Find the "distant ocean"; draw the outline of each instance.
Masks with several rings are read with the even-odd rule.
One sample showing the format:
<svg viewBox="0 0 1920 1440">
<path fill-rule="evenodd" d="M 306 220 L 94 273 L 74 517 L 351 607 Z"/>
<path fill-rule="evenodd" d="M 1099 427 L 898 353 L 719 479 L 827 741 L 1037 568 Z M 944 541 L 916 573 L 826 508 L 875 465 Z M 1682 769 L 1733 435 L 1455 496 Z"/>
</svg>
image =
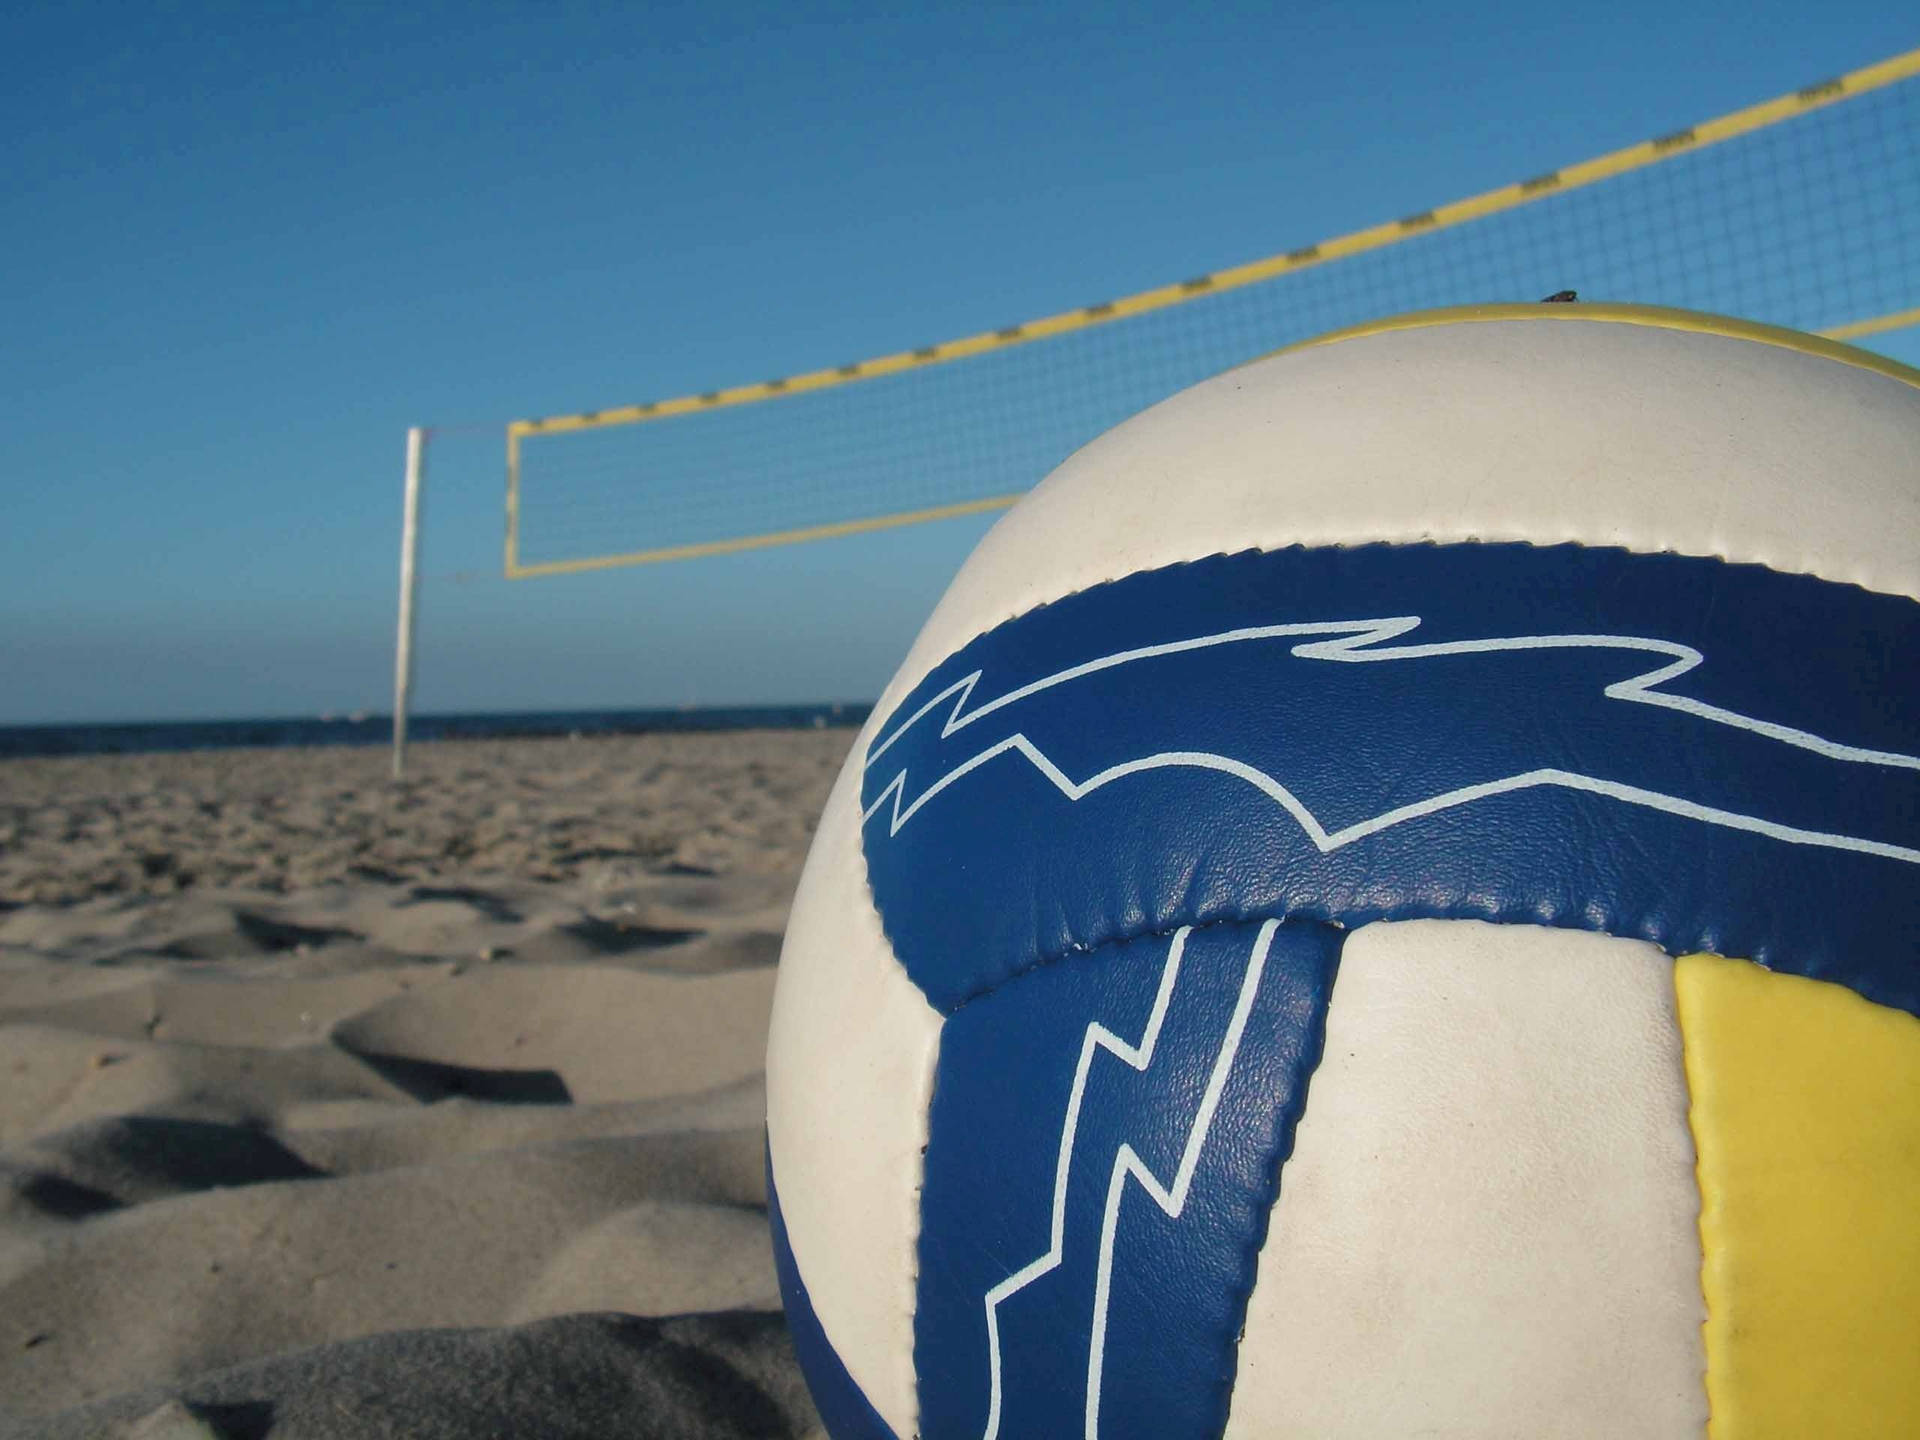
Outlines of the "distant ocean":
<svg viewBox="0 0 1920 1440">
<path fill-rule="evenodd" d="M 0 727 L 0 758 L 182 751 L 233 748 L 389 744 L 393 733 L 389 715 L 356 714 L 342 717 Z M 624 735 L 663 732 L 693 732 L 767 728 L 855 727 L 866 721 L 871 705 L 865 702 L 824 705 L 429 715 L 412 716 L 408 727 L 410 741 Z"/>
</svg>

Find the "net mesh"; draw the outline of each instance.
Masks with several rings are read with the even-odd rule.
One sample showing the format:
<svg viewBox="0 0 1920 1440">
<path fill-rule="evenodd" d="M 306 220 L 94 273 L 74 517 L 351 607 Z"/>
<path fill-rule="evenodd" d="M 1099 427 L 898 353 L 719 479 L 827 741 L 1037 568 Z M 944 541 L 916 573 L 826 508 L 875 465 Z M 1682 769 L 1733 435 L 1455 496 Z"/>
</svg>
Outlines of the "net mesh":
<svg viewBox="0 0 1920 1440">
<path fill-rule="evenodd" d="M 1394 313 L 1458 304 L 1536 299 L 1571 288 L 1583 299 L 1680 306 L 1817 331 L 1920 306 L 1920 78 L 1907 78 L 1697 149 L 1683 135 L 1674 153 L 1579 188 L 1560 189 L 1546 176 L 1537 199 L 1459 224 L 1404 220 L 1395 243 L 1060 334 L 848 383 L 625 423 L 597 423 L 547 431 L 523 426 L 513 440 L 516 529 L 508 538 L 511 575 L 661 559 L 678 547 L 740 548 L 868 520 L 893 523 L 1026 490 L 1080 445 L 1137 411 L 1221 370 L 1302 339 Z"/>
</svg>

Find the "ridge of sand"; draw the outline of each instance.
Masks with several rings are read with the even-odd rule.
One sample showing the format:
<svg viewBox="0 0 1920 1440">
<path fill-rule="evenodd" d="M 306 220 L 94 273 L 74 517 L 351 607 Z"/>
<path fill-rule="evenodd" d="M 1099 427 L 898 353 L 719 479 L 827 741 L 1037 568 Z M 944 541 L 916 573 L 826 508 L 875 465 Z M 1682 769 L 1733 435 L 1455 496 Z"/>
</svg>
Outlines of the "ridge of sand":
<svg viewBox="0 0 1920 1440">
<path fill-rule="evenodd" d="M 847 731 L 417 746 L 406 786 L 382 779 L 386 756 L 364 751 L 260 751 L 0 763 L 0 1436 L 336 1437 L 406 1435 L 801 1437 L 815 1425 L 780 1318 L 764 1212 L 764 1034 L 786 905 L 818 807 L 852 737 Z"/>
</svg>

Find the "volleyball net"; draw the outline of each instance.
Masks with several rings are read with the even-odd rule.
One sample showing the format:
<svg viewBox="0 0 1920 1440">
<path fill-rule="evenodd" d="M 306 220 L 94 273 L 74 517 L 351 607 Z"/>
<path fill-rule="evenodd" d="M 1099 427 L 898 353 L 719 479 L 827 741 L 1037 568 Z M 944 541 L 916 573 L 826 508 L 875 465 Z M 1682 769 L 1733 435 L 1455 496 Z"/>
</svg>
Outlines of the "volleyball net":
<svg viewBox="0 0 1920 1440">
<path fill-rule="evenodd" d="M 506 576 L 520 578 L 725 553 L 940 519 L 1008 506 L 1077 447 L 1154 402 L 1233 365 L 1318 334 L 1409 309 L 1541 298 L 1571 288 L 1582 298 L 1704 309 L 1852 340 L 1920 324 L 1920 48 L 1830 81 L 1574 165 L 1366 229 L 1151 290 L 934 345 L 789 377 L 591 413 L 515 422 L 508 427 Z"/>
</svg>

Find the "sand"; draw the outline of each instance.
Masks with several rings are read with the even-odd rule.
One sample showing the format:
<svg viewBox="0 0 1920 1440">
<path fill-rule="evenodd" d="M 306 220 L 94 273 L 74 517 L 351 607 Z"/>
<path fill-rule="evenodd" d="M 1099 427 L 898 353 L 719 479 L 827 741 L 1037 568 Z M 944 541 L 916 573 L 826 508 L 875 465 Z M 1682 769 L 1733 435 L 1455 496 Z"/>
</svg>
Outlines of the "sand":
<svg viewBox="0 0 1920 1440">
<path fill-rule="evenodd" d="M 405 785 L 390 782 L 385 753 L 337 748 L 0 762 L 0 1436 L 15 1437 L 796 1437 L 818 1433 L 780 1313 L 763 1205 L 764 1035 L 785 912 L 819 807 L 853 733 L 821 731 L 417 745 Z"/>
</svg>

